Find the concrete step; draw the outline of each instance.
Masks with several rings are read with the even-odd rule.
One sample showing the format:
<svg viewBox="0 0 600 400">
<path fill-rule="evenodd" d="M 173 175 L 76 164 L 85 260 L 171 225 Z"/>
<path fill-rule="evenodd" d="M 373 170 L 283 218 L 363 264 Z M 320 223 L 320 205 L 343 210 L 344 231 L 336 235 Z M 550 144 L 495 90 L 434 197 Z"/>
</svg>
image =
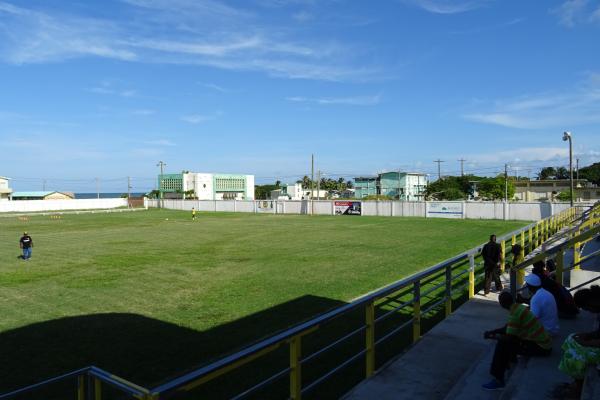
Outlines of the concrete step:
<svg viewBox="0 0 600 400">
<path fill-rule="evenodd" d="M 518 363 L 509 371 L 505 389 L 501 391 L 490 392 L 482 389 L 481 385 L 491 380 L 489 370 L 495 344 L 490 344 L 488 350 L 463 376 L 449 392 L 444 400 L 469 400 L 473 399 L 492 400 L 543 400 L 554 399 L 552 392 L 559 384 L 570 382 L 570 378 L 558 369 L 558 365 L 562 356 L 561 345 L 569 334 L 575 332 L 590 331 L 593 325 L 594 319 L 592 315 L 584 312 L 577 319 L 560 321 L 561 331 L 553 340 L 553 351 L 550 357 L 533 357 L 529 358 L 519 357 Z"/>
</svg>

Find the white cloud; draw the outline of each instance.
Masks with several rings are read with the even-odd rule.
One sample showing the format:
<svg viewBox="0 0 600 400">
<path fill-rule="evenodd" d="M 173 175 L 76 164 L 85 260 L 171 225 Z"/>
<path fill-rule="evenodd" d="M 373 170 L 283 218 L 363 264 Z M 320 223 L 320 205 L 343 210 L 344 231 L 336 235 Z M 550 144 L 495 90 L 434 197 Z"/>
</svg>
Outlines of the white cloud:
<svg viewBox="0 0 600 400">
<path fill-rule="evenodd" d="M 177 145 L 173 142 L 167 139 L 156 139 L 158 140 L 145 141 L 144 143 L 148 145 L 159 146 L 165 146 L 170 147 L 175 146 Z"/>
<path fill-rule="evenodd" d="M 136 115 L 147 116 L 155 114 L 156 112 L 155 110 L 147 109 L 140 109 L 132 111 L 132 114 Z"/>
<path fill-rule="evenodd" d="M 521 147 L 513 150 L 503 151 L 498 151 L 491 153 L 478 154 L 467 157 L 470 161 L 478 163 L 494 163 L 517 162 L 534 162 L 539 161 L 544 162 L 563 159 L 569 155 L 568 148 L 564 147 Z"/>
<path fill-rule="evenodd" d="M 214 90 L 222 93 L 226 93 L 230 92 L 230 90 L 215 84 L 209 83 L 198 83 L 203 86 Z"/>
<path fill-rule="evenodd" d="M 329 40 L 309 39 L 301 32 L 289 27 L 263 24 L 262 16 L 215 1 L 175 0 L 124 0 L 123 18 L 118 22 L 18 7 L 0 0 L 0 14 L 2 21 L 0 28 L 0 60 L 15 64 L 58 62 L 73 58 L 90 56 L 137 62 L 188 64 L 235 70 L 261 71 L 275 77 L 337 81 L 373 78 L 375 68 L 356 67 L 359 60 L 357 48 Z M 107 92 L 107 88 L 98 88 L 97 93 Z M 296 34 L 303 40 L 295 39 Z"/>
<path fill-rule="evenodd" d="M 314 103 L 322 105 L 354 105 L 363 106 L 376 105 L 380 103 L 381 99 L 381 95 L 374 95 L 372 96 L 341 97 L 330 97 L 316 98 L 298 97 L 300 96 L 292 97 L 287 97 L 286 100 L 294 102 L 299 102 Z"/>
<path fill-rule="evenodd" d="M 111 83 L 104 82 L 99 85 L 88 89 L 90 92 L 98 94 L 107 95 L 114 95 L 124 97 L 134 97 L 137 95 L 137 91 L 130 89 L 123 89 L 117 88 Z"/>
<path fill-rule="evenodd" d="M 444 14 L 453 14 L 467 12 L 485 6 L 493 0 L 400 0 L 406 3 L 421 8 L 431 13 Z"/>
<path fill-rule="evenodd" d="M 557 7 L 552 9 L 551 13 L 557 15 L 560 24 L 570 28 L 572 28 L 578 24 L 585 23 L 595 23 L 600 22 L 600 6 L 592 4 L 589 0 L 567 0 Z"/>
<path fill-rule="evenodd" d="M 524 95 L 517 98 L 499 100 L 492 103 L 479 103 L 478 107 L 485 106 L 485 110 L 478 110 L 465 113 L 464 118 L 472 121 L 520 129 L 540 129 L 551 128 L 560 130 L 568 127 L 600 122 L 600 81 L 597 74 L 590 74 L 587 80 L 579 86 L 568 90 L 564 90 L 560 95 L 556 92 L 542 93 L 531 95 Z"/>
<path fill-rule="evenodd" d="M 220 111 L 210 115 L 197 114 L 193 114 L 182 116 L 180 119 L 185 122 L 187 122 L 191 124 L 198 124 L 217 119 L 218 118 L 223 114 Z"/>
</svg>

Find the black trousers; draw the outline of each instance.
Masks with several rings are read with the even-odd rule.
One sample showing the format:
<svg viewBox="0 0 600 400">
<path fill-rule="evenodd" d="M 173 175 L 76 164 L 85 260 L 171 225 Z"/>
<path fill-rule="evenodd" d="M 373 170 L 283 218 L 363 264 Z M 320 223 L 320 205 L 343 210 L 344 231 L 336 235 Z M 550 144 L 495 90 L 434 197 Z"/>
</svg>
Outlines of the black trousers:
<svg viewBox="0 0 600 400">
<path fill-rule="evenodd" d="M 493 279 L 497 291 L 498 290 L 502 290 L 503 286 L 500 277 L 500 266 L 485 266 L 484 271 L 485 269 L 485 282 L 484 291 L 486 294 L 490 292 L 491 284 Z"/>
<path fill-rule="evenodd" d="M 544 349 L 532 341 L 521 340 L 511 336 L 502 336 L 498 341 L 496 345 L 490 370 L 490 374 L 496 378 L 499 382 L 504 382 L 504 375 L 506 370 L 509 369 L 511 361 L 516 361 L 517 355 L 533 356 L 538 357 L 549 356 L 551 353 L 551 349 Z"/>
</svg>

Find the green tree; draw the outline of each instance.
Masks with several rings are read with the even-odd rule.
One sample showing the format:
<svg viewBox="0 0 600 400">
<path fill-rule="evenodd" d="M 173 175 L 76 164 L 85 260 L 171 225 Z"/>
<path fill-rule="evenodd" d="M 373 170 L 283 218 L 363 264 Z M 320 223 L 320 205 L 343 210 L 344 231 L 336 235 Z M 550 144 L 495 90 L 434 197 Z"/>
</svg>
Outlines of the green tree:
<svg viewBox="0 0 600 400">
<path fill-rule="evenodd" d="M 497 200 L 504 199 L 505 195 L 505 179 L 504 175 L 500 175 L 494 178 L 485 178 L 481 179 L 478 183 L 478 191 L 481 198 L 489 200 Z M 509 179 L 508 184 L 508 198 L 509 200 L 513 198 L 515 193 L 515 189 L 512 180 Z"/>
<path fill-rule="evenodd" d="M 472 175 L 467 175 L 463 176 L 449 176 L 439 179 L 428 185 L 425 191 L 426 198 L 430 199 L 445 200 L 455 200 L 466 199 L 471 187 L 470 181 L 474 180 L 478 180 L 482 179 Z"/>
<path fill-rule="evenodd" d="M 553 167 L 543 167 L 537 175 L 538 179 L 541 180 L 556 179 L 556 169 Z"/>
<path fill-rule="evenodd" d="M 557 167 L 556 170 L 555 178 L 558 179 L 568 179 L 570 178 L 570 174 L 569 170 L 565 167 Z"/>
<path fill-rule="evenodd" d="M 565 202 L 570 201 L 571 198 L 569 189 L 565 191 L 559 192 L 555 197 L 556 200 Z"/>
<path fill-rule="evenodd" d="M 579 179 L 585 179 L 594 184 L 600 185 L 600 162 L 598 162 L 593 164 L 579 169 Z"/>
</svg>

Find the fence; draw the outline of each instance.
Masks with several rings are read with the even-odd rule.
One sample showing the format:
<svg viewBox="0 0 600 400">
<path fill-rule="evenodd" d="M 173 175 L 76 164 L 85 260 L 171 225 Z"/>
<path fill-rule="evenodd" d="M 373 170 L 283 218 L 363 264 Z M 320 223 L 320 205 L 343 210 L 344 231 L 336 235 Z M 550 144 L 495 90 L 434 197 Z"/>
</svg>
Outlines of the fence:
<svg viewBox="0 0 600 400">
<path fill-rule="evenodd" d="M 396 282 L 306 322 L 257 343 L 242 350 L 152 389 L 145 389 L 93 367 L 86 368 L 13 392 L 0 395 L 0 399 L 8 399 L 46 387 L 58 381 L 77 378 L 78 400 L 90 399 L 101 400 L 103 384 L 109 385 L 132 398 L 155 400 L 188 394 L 194 398 L 198 397 L 194 391 L 256 360 L 263 359 L 278 350 L 287 349 L 288 366 L 267 377 L 257 378 L 258 374 L 251 375 L 258 380 L 229 397 L 236 399 L 247 398 L 260 392 L 285 379 L 289 379 L 289 398 L 297 400 L 314 391 L 333 378 L 335 374 L 362 360 L 364 367 L 364 377 L 370 377 L 376 369 L 376 355 L 383 344 L 400 334 L 409 334 L 413 342 L 419 341 L 424 329 L 422 319 L 439 310 L 446 317 L 456 308 L 458 299 L 462 297 L 470 298 L 474 297 L 476 285 L 482 285 L 481 247 L 477 247 L 402 280 Z M 590 213 L 583 213 L 582 208 L 569 208 L 557 214 L 513 232 L 498 239 L 502 249 L 502 268 L 513 245 L 520 243 L 523 254 L 530 252 L 553 235 L 569 226 L 580 214 L 582 219 L 589 218 Z M 353 313 L 361 315 L 362 322 L 357 326 L 348 327 L 349 331 L 339 334 L 309 354 L 303 353 L 303 343 L 309 336 L 320 335 L 331 324 Z M 346 354 L 350 341 L 358 339 L 363 343 L 359 351 L 338 362 L 333 368 L 312 376 L 310 382 L 306 377 L 306 372 L 316 368 L 319 364 L 314 362 L 332 353 Z M 573 238 L 574 243 L 591 237 L 599 229 L 595 227 Z M 596 208 L 592 214 L 592 224 L 600 221 Z M 211 203 L 218 209 L 217 203 Z"/>
<path fill-rule="evenodd" d="M 397 216 L 434 218 L 438 217 L 476 219 L 489 219 L 512 220 L 535 221 L 547 218 L 569 208 L 569 203 L 547 203 L 543 202 L 525 203 L 483 202 L 445 202 L 361 201 L 361 215 L 368 216 Z M 168 209 L 187 210 L 194 208 L 199 211 L 211 211 L 282 214 L 335 215 L 335 200 L 302 200 L 298 201 L 290 200 L 262 200 L 248 201 L 226 200 L 181 200 L 165 199 L 163 200 L 147 200 L 148 207 L 160 207 Z"/>
<path fill-rule="evenodd" d="M 61 200 L 24 200 L 0 201 L 0 212 L 27 212 L 50 211 L 73 210 L 100 209 L 106 209 L 122 207 L 127 207 L 128 203 L 126 198 L 107 198 L 105 199 L 83 199 Z"/>
</svg>

